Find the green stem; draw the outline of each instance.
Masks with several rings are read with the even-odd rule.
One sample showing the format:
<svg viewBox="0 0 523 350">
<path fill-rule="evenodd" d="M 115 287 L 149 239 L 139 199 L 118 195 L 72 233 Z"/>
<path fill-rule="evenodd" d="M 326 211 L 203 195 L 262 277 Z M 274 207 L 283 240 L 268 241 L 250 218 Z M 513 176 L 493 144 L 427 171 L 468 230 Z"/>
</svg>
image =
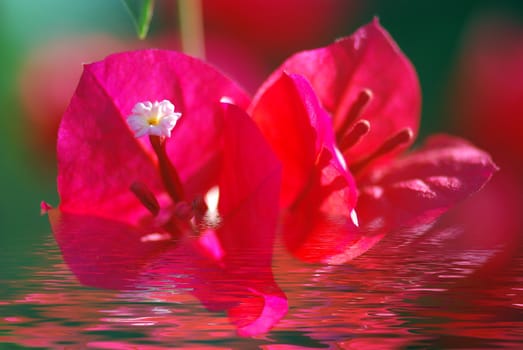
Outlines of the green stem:
<svg viewBox="0 0 523 350">
<path fill-rule="evenodd" d="M 202 14 L 202 7 L 201 0 L 178 0 L 178 5 L 181 41 L 183 51 L 188 54 L 199 58 L 204 59 L 205 55 L 204 30 Z"/>
</svg>

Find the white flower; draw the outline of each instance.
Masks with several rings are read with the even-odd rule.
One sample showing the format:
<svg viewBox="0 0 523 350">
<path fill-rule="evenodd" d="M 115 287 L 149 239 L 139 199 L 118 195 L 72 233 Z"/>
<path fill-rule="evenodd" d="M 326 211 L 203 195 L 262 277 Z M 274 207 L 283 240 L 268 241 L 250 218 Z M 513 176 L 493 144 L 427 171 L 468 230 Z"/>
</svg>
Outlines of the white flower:
<svg viewBox="0 0 523 350">
<path fill-rule="evenodd" d="M 172 130 L 181 116 L 182 114 L 174 111 L 174 106 L 169 100 L 164 100 L 160 102 L 156 101 L 152 103 L 149 101 L 137 103 L 134 107 L 131 115 L 126 119 L 129 126 L 135 134 L 136 137 L 141 137 L 145 135 L 152 135 L 170 137 Z"/>
</svg>

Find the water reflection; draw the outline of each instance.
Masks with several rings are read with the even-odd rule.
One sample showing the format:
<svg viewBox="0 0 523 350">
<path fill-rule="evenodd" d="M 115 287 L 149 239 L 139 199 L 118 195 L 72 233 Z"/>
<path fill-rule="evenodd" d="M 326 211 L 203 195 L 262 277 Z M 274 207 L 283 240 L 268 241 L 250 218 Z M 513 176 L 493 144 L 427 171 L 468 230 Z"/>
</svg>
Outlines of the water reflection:
<svg viewBox="0 0 523 350">
<path fill-rule="evenodd" d="M 401 235 L 391 237 L 351 264 L 343 266 L 326 266 L 303 264 L 286 255 L 284 251 L 277 251 L 274 267 L 277 284 L 287 293 L 290 312 L 267 334 L 248 339 L 237 336 L 235 327 L 223 311 L 209 311 L 190 290 L 168 278 L 148 280 L 155 281 L 133 290 L 115 291 L 83 287 L 62 262 L 58 249 L 51 238 L 34 251 L 41 259 L 40 266 L 28 270 L 16 280 L 9 280 L 3 287 L 9 292 L 0 300 L 0 347 L 15 345 L 31 348 L 156 349 L 172 348 L 225 349 L 311 349 L 320 348 L 353 349 L 428 348 L 518 348 L 523 340 L 523 257 L 519 256 L 505 269 L 494 275 L 477 277 L 476 272 L 496 253 L 495 249 L 479 249 L 463 250 L 441 249 L 439 237 L 452 235 L 448 232 L 433 232 L 428 227 L 422 239 L 414 239 L 410 245 Z"/>
</svg>

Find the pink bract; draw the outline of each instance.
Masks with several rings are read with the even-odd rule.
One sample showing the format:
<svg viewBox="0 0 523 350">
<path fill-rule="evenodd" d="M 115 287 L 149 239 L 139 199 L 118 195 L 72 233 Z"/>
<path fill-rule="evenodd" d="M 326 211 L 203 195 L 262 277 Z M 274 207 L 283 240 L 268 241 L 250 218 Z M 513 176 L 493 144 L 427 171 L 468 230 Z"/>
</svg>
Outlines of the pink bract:
<svg viewBox="0 0 523 350">
<path fill-rule="evenodd" d="M 49 212 L 53 231 L 68 265 L 82 283 L 103 288 L 138 288 L 157 283 L 154 275 L 160 279 L 171 278 L 174 285 L 183 283 L 211 310 L 228 310 L 241 335 L 252 335 L 265 332 L 287 312 L 286 297 L 273 280 L 271 269 L 272 248 L 277 221 L 281 166 L 255 125 L 241 107 L 247 105 L 248 99 L 243 91 L 232 82 L 202 62 L 179 53 L 157 50 L 144 50 L 113 55 L 102 61 L 85 66 L 81 80 L 61 123 L 58 141 L 58 187 L 61 201 L 59 207 Z M 165 143 L 166 155 L 180 176 L 183 188 L 183 198 L 177 203 L 170 197 L 161 173 L 160 161 L 148 140 L 135 138 L 125 121 L 136 102 L 165 100 L 172 101 L 182 118 Z M 192 226 L 179 215 L 180 206 L 187 207 L 199 201 L 215 185 L 220 190 L 218 206 L 221 223 L 214 225 L 198 222 Z M 236 105 L 221 102 L 224 97 Z M 168 277 L 183 273 L 188 277 Z"/>
<path fill-rule="evenodd" d="M 283 63 L 261 87 L 249 109 L 256 122 L 283 164 L 283 184 L 281 197 L 283 238 L 290 251 L 299 258 L 315 262 L 342 263 L 363 253 L 381 239 L 386 233 L 432 221 L 459 200 L 480 189 L 489 179 L 496 168 L 488 154 L 457 138 L 441 135 L 430 139 L 425 146 L 409 154 L 399 156 L 414 140 L 418 128 L 421 98 L 415 70 L 384 29 L 374 20 L 351 36 L 340 40 L 327 47 L 296 54 Z"/>
</svg>

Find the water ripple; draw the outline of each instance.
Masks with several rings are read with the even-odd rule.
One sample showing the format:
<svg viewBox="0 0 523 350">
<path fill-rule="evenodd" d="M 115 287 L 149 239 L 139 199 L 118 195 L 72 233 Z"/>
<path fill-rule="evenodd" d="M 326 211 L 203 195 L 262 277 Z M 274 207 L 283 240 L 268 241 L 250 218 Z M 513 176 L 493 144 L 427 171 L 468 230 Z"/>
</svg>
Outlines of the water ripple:
<svg viewBox="0 0 523 350">
<path fill-rule="evenodd" d="M 417 237 L 410 240 L 386 240 L 360 258 L 345 266 L 325 266 L 304 264 L 295 260 L 282 251 L 277 251 L 274 261 L 274 271 L 277 284 L 288 295 L 289 313 L 267 334 L 251 338 L 240 338 L 224 312 L 210 312 L 182 285 L 175 285 L 172 278 L 156 279 L 155 283 L 134 290 L 112 291 L 82 286 L 64 264 L 54 241 L 50 238 L 33 250 L 38 264 L 24 270 L 18 278 L 2 281 L 5 292 L 0 299 L 0 347 L 18 346 L 30 348 L 72 349 L 81 348 L 104 349 L 164 349 L 168 348 L 227 349 L 297 349 L 426 348 L 517 348 L 523 341 L 523 256 L 517 257 L 505 270 L 495 274 L 482 273 L 482 269 L 498 250 L 438 250 L 442 237 L 452 237 L 453 233 L 445 232 L 422 242 Z M 177 278 L 182 281 L 190 271 L 183 271 Z M 16 255 L 7 260 L 16 263 Z"/>
</svg>

